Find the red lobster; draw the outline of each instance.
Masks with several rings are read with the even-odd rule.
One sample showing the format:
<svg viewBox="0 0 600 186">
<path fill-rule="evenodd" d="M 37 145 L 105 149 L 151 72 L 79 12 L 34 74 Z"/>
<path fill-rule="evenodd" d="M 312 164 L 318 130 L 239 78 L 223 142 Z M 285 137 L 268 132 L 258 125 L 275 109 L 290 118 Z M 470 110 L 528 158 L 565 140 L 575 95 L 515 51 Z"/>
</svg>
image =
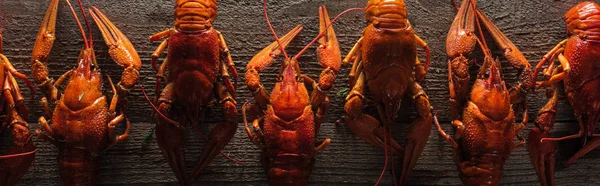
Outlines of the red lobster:
<svg viewBox="0 0 600 186">
<path fill-rule="evenodd" d="M 249 89 L 254 94 L 255 103 L 247 103 L 243 105 L 242 111 L 247 134 L 255 145 L 263 151 L 261 161 L 264 168 L 268 175 L 270 185 L 279 186 L 287 185 L 298 186 L 306 185 L 313 167 L 316 154 L 324 149 L 332 140 L 328 138 L 318 144 L 315 139 L 325 115 L 331 106 L 327 93 L 333 86 L 336 75 L 341 68 L 341 55 L 338 42 L 325 6 L 319 7 L 320 27 L 321 33 L 301 51 L 295 56 L 290 59 L 284 49 L 302 29 L 301 25 L 297 26 L 279 40 L 269 20 L 265 0 L 264 5 L 264 13 L 268 24 L 276 40 L 253 57 L 246 67 L 246 83 Z M 318 39 L 320 44 L 317 50 L 319 64 L 326 69 L 321 72 L 318 82 L 301 73 L 298 60 L 301 54 Z M 260 81 L 259 72 L 270 66 L 282 52 L 286 60 L 282 63 L 277 82 L 270 95 Z M 247 116 L 248 110 L 254 119 L 249 127 Z M 312 87 L 312 95 L 310 96 L 306 86 Z M 336 17 L 333 21 L 343 14 L 354 9 L 349 9 Z"/>
<path fill-rule="evenodd" d="M 36 130 L 37 135 L 56 146 L 59 151 L 57 159 L 62 180 L 65 185 L 93 185 L 97 183 L 97 177 L 100 165 L 99 154 L 127 138 L 131 125 L 123 113 L 117 114 L 117 105 L 122 101 L 129 90 L 133 88 L 139 77 L 138 71 L 141 66 L 141 61 L 131 42 L 110 21 L 101 11 L 94 7 L 89 8 L 89 12 L 100 30 L 109 49 L 109 53 L 114 60 L 125 69 L 117 90 L 109 76 L 109 80 L 114 94 L 109 102 L 102 92 L 103 79 L 100 69 L 96 61 L 91 38 L 89 42 L 71 4 L 66 0 L 79 27 L 86 47 L 81 50 L 76 68 L 67 72 L 55 81 L 48 77 L 47 61 L 55 36 L 55 25 L 59 0 L 51 0 L 38 34 L 32 56 L 32 72 L 34 79 L 45 95 L 41 100 L 46 116 L 51 117 L 52 125 L 43 116 L 38 119 L 41 129 Z M 126 119 L 126 129 L 123 135 L 115 135 L 115 126 Z M 58 94 L 58 88 L 64 81 L 68 81 L 63 94 Z M 89 29 L 86 16 L 80 1 L 78 2 Z M 52 112 L 49 103 L 55 104 L 55 108 Z"/>
<path fill-rule="evenodd" d="M 214 28 L 212 24 L 215 20 L 217 15 L 217 0 L 177 0 L 175 8 L 175 27 L 156 34 L 150 37 L 150 41 L 164 40 L 152 55 L 152 65 L 157 72 L 156 87 L 156 94 L 161 96 L 154 101 L 158 104 L 158 120 L 155 131 L 158 144 L 180 183 L 184 185 L 189 185 L 189 180 L 186 170 L 184 148 L 184 127 L 193 127 L 197 129 L 196 121 L 204 119 L 205 111 L 214 104 L 211 100 L 213 95 L 217 98 L 217 103 L 222 105 L 225 122 L 217 125 L 211 130 L 201 155 L 192 172 L 192 177 L 197 177 L 233 137 L 237 128 L 237 111 L 235 97 L 235 88 L 231 80 L 231 76 L 237 81 L 238 75 L 224 38 L 222 34 Z M 168 55 L 159 68 L 155 62 L 160 55 L 166 48 Z M 183 124 L 169 119 L 172 115 L 178 117 Z M 167 85 L 160 94 L 162 81 L 166 81 Z M 172 108 L 172 106 L 182 105 L 184 110 Z M 168 70 L 168 76 L 165 80 L 164 73 Z"/>
<path fill-rule="evenodd" d="M 12 146 L 6 148 L 5 155 L 0 155 L 0 186 L 11 186 L 16 184 L 25 174 L 34 161 L 36 147 L 32 140 L 32 135 L 28 129 L 29 125 L 23 118 L 28 118 L 29 113 L 25 104 L 17 83 L 15 77 L 25 80 L 25 81 L 32 91 L 32 95 L 36 93 L 31 84 L 25 75 L 18 72 L 13 66 L 6 56 L 2 52 L 2 35 L 0 30 L 0 87 L 2 87 L 0 102 L 0 112 L 4 114 L 2 123 L 0 126 L 0 134 L 5 130 L 11 134 L 6 136 L 11 136 Z"/>
<path fill-rule="evenodd" d="M 403 184 L 415 165 L 428 139 L 431 129 L 432 116 L 430 112 L 430 104 L 427 96 L 418 82 L 423 80 L 427 72 L 430 61 L 430 55 L 429 48 L 425 42 L 413 32 L 413 28 L 407 18 L 407 10 L 403 0 L 370 0 L 366 7 L 366 17 L 368 26 L 364 30 L 362 36 L 343 61 L 345 65 L 355 61 L 349 74 L 351 91 L 347 98 L 344 108 L 346 113 L 345 122 L 354 134 L 369 143 L 385 150 L 386 157 L 385 172 L 388 162 L 388 151 L 395 155 L 403 155 L 403 159 L 399 183 Z M 404 148 L 391 138 L 392 121 L 396 118 L 403 98 L 407 94 L 415 102 L 418 115 L 411 125 Z M 363 113 L 364 107 L 368 101 L 370 105 L 376 105 L 381 121 L 377 120 L 372 116 Z M 426 63 L 424 68 L 417 56 L 417 46 L 424 48 L 426 53 Z M 371 100 L 367 100 L 364 95 L 365 88 L 369 89 L 373 96 Z"/>
<path fill-rule="evenodd" d="M 546 54 L 536 67 L 534 77 L 536 77 L 542 67 L 549 62 L 551 63 L 542 73 L 549 79 L 537 83 L 538 87 L 545 87 L 553 85 L 553 94 L 545 106 L 539 111 L 539 115 L 535 121 L 535 127 L 530 131 L 529 144 L 530 156 L 542 185 L 555 185 L 554 178 L 555 154 L 557 150 L 556 141 L 571 139 L 582 138 L 584 146 L 567 161 L 566 165 L 570 164 L 600 146 L 600 133 L 595 129 L 600 119 L 600 63 L 598 59 L 600 55 L 600 6 L 592 2 L 584 2 L 577 5 L 567 12 L 564 18 L 567 25 L 567 33 L 569 37 L 560 43 Z M 577 134 L 553 139 L 550 134 L 556 118 L 557 106 L 560 95 L 565 95 L 574 111 L 579 124 L 580 130 Z M 558 90 L 563 86 L 564 92 Z M 559 64 L 555 63 L 558 58 Z"/>
<path fill-rule="evenodd" d="M 453 59 L 448 61 L 448 68 L 451 100 L 451 110 L 454 118 L 453 125 L 456 129 L 455 140 L 443 131 L 436 117 L 434 117 L 438 131 L 445 140 L 450 143 L 454 151 L 454 160 L 457 166 L 460 178 L 464 185 L 498 185 L 503 174 L 503 165 L 513 150 L 524 145 L 525 140 L 519 133 L 525 128 L 528 121 L 527 109 L 523 113 L 523 121 L 518 125 L 514 125 L 516 112 L 513 108 L 513 104 L 518 104 L 517 109 L 522 109 L 526 108 L 520 100 L 524 99 L 525 92 L 520 92 L 528 83 L 527 74 L 531 74 L 530 65 L 513 43 L 480 11 L 476 9 L 475 1 L 465 0 L 462 4 L 448 34 L 447 43 L 448 55 Z M 524 82 L 508 90 L 500 73 L 500 64 L 498 60 L 494 61 L 488 48 L 480 27 L 481 43 L 474 32 L 475 22 L 479 23 L 480 19 L 498 44 L 502 48 L 507 59 L 526 76 L 521 77 Z M 465 100 L 467 93 L 469 77 L 468 71 L 469 63 L 465 56 L 473 52 L 476 43 L 480 44 L 485 56 L 484 63 L 481 67 L 476 80 L 471 90 L 469 100 Z M 515 136 L 519 139 L 518 144 L 513 143 Z"/>
</svg>

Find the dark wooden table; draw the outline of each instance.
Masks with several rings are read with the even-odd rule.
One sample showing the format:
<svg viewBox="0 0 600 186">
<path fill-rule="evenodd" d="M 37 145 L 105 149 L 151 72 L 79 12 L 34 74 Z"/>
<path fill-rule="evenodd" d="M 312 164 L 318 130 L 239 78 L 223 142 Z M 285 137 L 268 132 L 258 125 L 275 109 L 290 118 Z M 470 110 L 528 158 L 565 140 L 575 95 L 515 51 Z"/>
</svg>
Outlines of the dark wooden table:
<svg viewBox="0 0 600 186">
<path fill-rule="evenodd" d="M 353 136 L 346 126 L 334 124 L 343 116 L 343 98 L 335 97 L 334 93 L 347 86 L 347 75 L 349 68 L 344 68 L 341 73 L 331 94 L 333 106 L 318 138 L 330 137 L 334 142 L 322 153 L 318 155 L 310 181 L 310 185 L 373 185 L 377 179 L 384 165 L 384 153 Z M 134 90 L 129 97 L 128 115 L 133 122 L 131 135 L 127 140 L 103 154 L 100 185 L 176 185 L 176 179 L 153 139 L 144 144 L 145 137 L 150 134 L 153 126 L 150 108 L 139 90 Z M 549 49 L 565 37 L 565 26 L 561 16 L 580 1 L 574 0 L 479 0 L 478 5 L 521 50 L 534 66 Z M 445 52 L 445 41 L 447 32 L 456 13 L 449 0 L 406 0 L 409 18 L 419 36 L 429 43 L 432 50 L 432 65 L 426 79 L 422 84 L 435 110 L 440 110 L 439 118 L 447 131 L 451 132 L 447 82 L 447 58 Z M 154 73 L 150 66 L 150 55 L 158 44 L 149 42 L 146 37 L 173 26 L 173 1 L 155 0 L 116 0 L 94 1 L 85 0 L 84 5 L 95 5 L 106 13 L 109 17 L 133 42 L 144 62 L 141 83 L 148 88 L 153 87 Z M 266 26 L 262 13 L 261 1 L 220 0 L 219 5 L 219 16 L 214 26 L 224 33 L 243 83 L 244 67 L 251 57 L 273 40 Z M 5 53 L 22 73 L 30 74 L 30 57 L 35 37 L 49 0 L 0 0 L 0 27 L 3 31 Z M 266 176 L 259 162 L 259 151 L 248 139 L 241 123 L 235 137 L 223 151 L 246 164 L 238 165 L 221 157 L 217 157 L 198 181 L 198 185 L 267 185 Z M 348 8 L 365 6 L 366 0 L 281 0 L 269 2 L 271 19 L 278 33 L 283 34 L 298 24 L 303 24 L 304 30 L 290 46 L 287 51 L 294 55 L 318 33 L 318 5 L 326 4 L 332 16 Z M 408 178 L 408 185 L 460 185 L 450 147 L 433 131 L 413 174 Z M 579 139 L 560 142 L 560 150 L 557 155 L 556 180 L 558 185 L 600 185 L 600 151 L 595 150 L 569 167 L 564 167 L 563 163 L 581 146 Z M 48 64 L 53 78 L 74 67 L 79 50 L 84 44 L 65 3 L 61 1 L 57 26 L 57 39 Z M 35 138 L 38 149 L 35 164 L 19 185 L 61 185 L 56 163 L 57 148 Z M 537 177 L 529 159 L 526 147 L 514 151 L 506 164 L 502 185 L 539 185 Z M 364 24 L 364 14 L 347 14 L 334 25 L 344 54 L 350 49 L 359 37 Z M 563 102 L 560 106 L 554 136 L 562 136 L 576 133 L 578 128 L 569 105 Z M 100 67 L 114 79 L 118 81 L 122 69 L 111 60 L 97 30 L 93 27 Z M 401 141 L 406 134 L 407 125 L 415 116 L 413 106 L 407 102 L 404 106 L 394 128 L 394 138 Z M 301 67 L 307 75 L 316 78 L 322 69 L 317 63 L 313 48 L 300 59 Z M 189 132 L 187 147 L 188 166 L 192 164 L 199 156 L 203 143 L 194 132 Z M 530 116 L 534 116 L 547 100 L 541 89 L 536 96 L 531 95 L 528 103 Z M 37 100 L 30 103 L 32 130 L 39 127 L 36 122 L 41 113 Z M 267 87 L 272 87 L 277 69 L 273 67 L 266 70 L 262 76 Z M 516 73 L 503 58 L 504 76 L 508 82 L 515 83 Z M 246 87 L 241 82 L 238 91 L 238 106 L 251 99 Z M 210 119 L 201 128 L 206 132 L 219 120 Z M 213 118 L 220 118 L 222 110 L 216 109 L 208 114 Z M 383 180 L 384 185 L 391 185 L 392 179 L 388 171 Z M 23 88 L 24 95 L 29 95 L 29 90 Z M 479 51 L 474 58 L 482 59 Z M 478 67 L 473 67 L 470 72 L 475 73 Z M 493 56 L 501 56 L 501 52 L 495 52 Z"/>
</svg>

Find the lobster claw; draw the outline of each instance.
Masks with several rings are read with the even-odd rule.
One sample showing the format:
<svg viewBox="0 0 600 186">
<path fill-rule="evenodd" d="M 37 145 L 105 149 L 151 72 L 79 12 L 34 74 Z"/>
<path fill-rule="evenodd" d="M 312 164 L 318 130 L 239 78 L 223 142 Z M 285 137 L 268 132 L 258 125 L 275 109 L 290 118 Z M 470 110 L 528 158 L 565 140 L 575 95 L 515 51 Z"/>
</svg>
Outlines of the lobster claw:
<svg viewBox="0 0 600 186">
<path fill-rule="evenodd" d="M 319 63 L 324 69 L 320 75 L 318 83 L 320 90 L 328 90 L 332 87 L 336 77 L 336 73 L 340 71 L 342 63 L 341 54 L 339 44 L 333 28 L 331 25 L 332 24 L 326 8 L 323 4 L 319 9 L 320 33 L 326 32 L 318 41 L 320 45 L 318 46 L 317 50 L 317 54 Z M 322 98 L 323 100 L 325 95 L 321 95 Z M 322 100 L 317 100 L 318 102 L 322 102 Z"/>
<path fill-rule="evenodd" d="M 109 48 L 109 54 L 115 62 L 125 69 L 122 74 L 121 80 L 118 85 L 119 89 L 119 95 L 123 95 L 129 92 L 130 89 L 134 87 L 140 77 L 139 72 L 142 64 L 139 56 L 132 43 L 128 39 L 98 8 L 92 6 L 89 11 L 96 24 L 101 32 L 105 42 Z"/>
<path fill-rule="evenodd" d="M 31 70 L 34 81 L 38 86 L 44 94 L 47 99 L 53 102 L 58 99 L 58 91 L 56 87 L 54 87 L 54 80 L 48 77 L 49 71 L 46 65 L 47 60 L 56 38 L 55 31 L 55 27 L 59 2 L 59 0 L 51 0 L 42 22 L 38 33 L 36 39 L 32 53 L 32 63 Z"/>
<path fill-rule="evenodd" d="M 323 4 L 319 9 L 320 32 L 326 32 L 326 34 L 318 40 L 319 44 L 320 44 L 317 49 L 317 53 L 320 65 L 325 68 L 329 68 L 335 72 L 339 72 L 341 68 L 341 54 L 338 40 L 336 36 L 333 28 L 331 25 L 331 21 L 328 13 L 326 8 Z"/>
</svg>

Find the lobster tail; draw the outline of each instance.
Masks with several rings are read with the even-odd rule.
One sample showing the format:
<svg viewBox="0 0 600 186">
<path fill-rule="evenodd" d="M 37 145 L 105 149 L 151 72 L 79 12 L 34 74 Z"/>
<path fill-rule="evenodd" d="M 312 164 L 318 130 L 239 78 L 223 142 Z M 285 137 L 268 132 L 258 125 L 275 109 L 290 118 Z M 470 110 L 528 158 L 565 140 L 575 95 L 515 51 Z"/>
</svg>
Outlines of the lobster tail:
<svg viewBox="0 0 600 186">
<path fill-rule="evenodd" d="M 591 2 L 584 2 L 577 5 L 571 9 L 566 13 L 564 18 L 567 25 L 567 29 L 568 35 L 575 34 L 582 34 L 581 31 L 587 31 L 592 29 L 596 29 L 596 30 L 600 28 L 600 7 L 597 3 Z M 598 33 L 596 32 L 586 32 L 585 34 Z"/>
<path fill-rule="evenodd" d="M 176 4 L 174 16 L 175 16 L 175 28 L 181 31 L 186 32 L 196 32 L 208 29 L 212 27 L 212 24 L 216 18 L 217 14 L 217 4 L 216 0 L 178 0 Z"/>
</svg>

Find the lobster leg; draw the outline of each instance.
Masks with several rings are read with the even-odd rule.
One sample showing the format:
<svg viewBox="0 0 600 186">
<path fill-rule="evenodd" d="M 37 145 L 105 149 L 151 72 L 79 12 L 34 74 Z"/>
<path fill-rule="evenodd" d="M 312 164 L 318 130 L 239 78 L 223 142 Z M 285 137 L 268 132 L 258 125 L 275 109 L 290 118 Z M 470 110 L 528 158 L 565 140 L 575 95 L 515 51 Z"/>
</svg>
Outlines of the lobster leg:
<svg viewBox="0 0 600 186">
<path fill-rule="evenodd" d="M 155 98 L 154 102 L 157 102 L 158 100 L 158 95 L 160 95 L 160 92 L 162 88 L 161 86 L 163 80 L 166 81 L 164 74 L 168 67 L 169 63 L 169 62 L 168 58 L 165 58 L 164 62 L 163 62 L 158 70 L 156 75 L 155 86 L 155 95 L 157 95 Z"/>
<path fill-rule="evenodd" d="M 0 70 L 5 70 L 5 69 L 9 72 L 7 73 L 6 73 L 5 77 L 9 82 L 11 92 L 14 97 L 15 104 L 14 106 L 17 110 L 17 112 L 22 115 L 21 116 L 25 118 L 29 118 L 29 112 L 25 104 L 25 100 L 21 93 L 17 83 L 14 77 L 18 77 L 21 79 L 25 79 L 28 86 L 30 86 L 30 90 L 32 90 L 31 94 L 35 94 L 35 90 L 25 75 L 18 72 L 7 58 L 7 57 L 2 54 L 0 54 L 0 58 L 4 67 Z"/>
<path fill-rule="evenodd" d="M 385 148 L 384 141 L 386 137 L 384 128 L 377 119 L 372 116 L 363 113 L 364 109 L 363 108 L 365 79 L 363 71 L 361 72 L 354 87 L 346 99 L 347 101 L 344 107 L 346 115 L 343 119 L 352 132 L 358 137 L 374 146 L 384 149 Z M 389 142 L 393 154 L 402 154 L 404 150 L 394 139 Z"/>
<path fill-rule="evenodd" d="M 549 62 L 553 63 L 555 59 L 556 54 L 558 53 L 562 53 L 563 50 L 564 52 L 564 47 L 566 44 L 568 40 L 568 39 L 562 41 L 558 44 L 546 54 L 545 54 L 540 62 L 536 65 L 534 73 L 534 78 L 537 78 L 539 71 L 542 67 L 544 65 L 548 62 Z M 545 70 L 551 69 L 553 68 L 548 68 Z"/>
<path fill-rule="evenodd" d="M 541 139 L 550 137 L 550 131 L 552 130 L 556 116 L 556 111 L 559 98 L 559 91 L 558 87 L 554 87 L 554 93 L 551 99 L 547 103 L 539 112 L 539 114 L 535 121 L 535 127 L 530 130 L 528 144 L 528 148 L 530 157 L 542 186 L 551 186 L 555 185 L 554 180 L 555 155 L 558 149 L 557 145 L 555 141 L 546 141 L 542 142 Z"/>
<path fill-rule="evenodd" d="M 233 94 L 235 92 L 235 88 L 234 85 L 237 86 L 238 78 L 238 73 L 230 53 L 230 51 L 226 43 L 223 35 L 219 32 L 218 32 L 220 40 L 220 46 L 221 54 L 223 59 L 221 60 L 223 64 L 223 66 L 221 76 L 225 79 L 224 82 L 227 87 L 229 90 L 233 90 Z M 233 77 L 235 85 L 234 83 L 232 86 L 231 80 L 231 76 Z"/>
<path fill-rule="evenodd" d="M 594 137 L 585 144 L 584 147 L 575 153 L 565 164 L 565 166 L 567 166 L 571 164 L 575 161 L 582 157 L 586 154 L 600 146 L 600 137 Z M 596 123 L 598 122 L 597 120 Z"/>
<path fill-rule="evenodd" d="M 165 30 L 155 34 L 149 37 L 149 40 L 152 41 L 158 41 L 162 39 L 168 38 L 173 30 L 175 29 L 171 28 L 166 30 Z"/>
<path fill-rule="evenodd" d="M 110 84 L 113 92 L 113 96 L 111 100 L 111 103 L 109 107 L 109 115 L 113 116 L 114 117 L 108 124 L 108 132 L 110 144 L 105 149 L 109 149 L 113 146 L 127 138 L 130 131 L 130 123 L 128 119 L 126 118 L 124 114 L 120 114 L 120 115 L 115 117 L 114 116 L 116 113 L 115 111 L 118 104 L 119 96 L 117 91 L 110 76 L 107 75 Z M 126 120 L 126 128 L 124 133 L 115 137 L 113 137 L 115 134 L 115 129 L 116 125 L 122 122 L 124 120 Z"/>
<path fill-rule="evenodd" d="M 360 61 L 362 60 L 360 55 L 361 53 L 357 51 L 359 51 L 362 44 L 362 37 L 361 37 L 354 46 L 344 59 L 343 58 L 342 64 L 345 66 L 349 65 L 352 59 L 353 63 L 349 74 L 349 81 L 350 87 L 354 87 L 355 84 L 357 80 L 358 74 L 358 73 L 362 72 L 361 68 L 359 68 Z"/>
<path fill-rule="evenodd" d="M 328 90 L 322 90 L 317 82 L 311 78 L 306 75 L 301 76 L 305 85 L 312 85 L 313 90 L 311 96 L 311 105 L 313 109 L 317 109 L 315 120 L 315 132 L 318 133 L 320 126 L 320 124 L 324 121 L 324 117 L 331 105 L 330 101 L 328 95 L 327 97 Z M 326 71 L 330 71 L 329 68 L 322 72 L 320 80 L 324 78 L 323 77 L 332 74 L 326 74 Z M 328 79 L 328 81 L 333 81 L 336 79 Z M 329 82 L 327 83 L 331 84 L 334 82 Z"/>
<path fill-rule="evenodd" d="M 477 9 L 477 14 L 479 18 L 499 46 L 504 51 L 503 55 L 507 58 L 511 65 L 513 67 L 519 71 L 519 78 L 520 82 L 516 85 L 510 88 L 511 103 L 515 105 L 517 109 L 526 109 L 526 95 L 528 91 L 533 90 L 535 83 L 535 77 L 530 64 L 524 56 L 516 46 L 500 31 L 496 25 L 492 23 L 490 19 L 486 17 L 484 13 Z M 521 110 L 516 111 L 518 114 Z"/>
<path fill-rule="evenodd" d="M 165 72 L 167 67 L 168 67 L 168 58 L 165 58 L 164 62 L 162 63 L 160 67 L 157 66 L 157 62 L 156 62 L 162 52 L 167 48 L 168 44 L 168 36 L 169 37 L 172 31 L 172 29 L 168 29 L 168 30 L 163 31 L 153 35 L 148 39 L 151 41 L 157 41 L 164 38 L 167 38 L 167 39 L 163 40 L 153 53 L 151 59 L 151 64 L 157 74 L 156 73 L 155 91 L 155 95 L 159 95 L 162 87 L 161 88 L 161 83 L 164 79 L 165 81 L 164 72 Z M 158 99 L 158 96 L 156 96 L 154 102 L 156 103 Z"/>
<path fill-rule="evenodd" d="M 208 165 L 221 151 L 224 147 L 233 137 L 236 131 L 237 127 L 237 115 L 236 102 L 231 93 L 223 84 L 217 83 L 215 87 L 216 95 L 223 107 L 224 117 L 226 121 L 213 127 L 210 132 L 208 141 L 203 150 L 199 160 L 194 168 L 192 172 L 192 177 L 197 177 Z"/>
<path fill-rule="evenodd" d="M 130 131 L 131 125 L 129 120 L 122 114 L 121 114 L 109 122 L 108 127 L 108 131 L 110 143 L 107 147 L 106 149 L 109 149 L 120 142 L 124 140 L 128 137 Z M 126 128 L 124 133 L 120 135 L 114 137 L 115 133 L 115 129 L 116 125 L 122 122 L 124 119 L 126 122 Z"/>
<path fill-rule="evenodd" d="M 458 149 L 459 147 L 458 143 L 452 139 L 452 137 L 445 132 L 442 128 L 436 116 L 433 116 L 433 120 L 438 132 L 441 137 L 453 147 L 453 149 Z M 456 121 L 456 125 L 454 126 L 461 125 L 462 125 L 459 120 L 454 120 Z"/>
<path fill-rule="evenodd" d="M 156 139 L 159 146 L 172 169 L 180 184 L 185 186 L 189 185 L 189 181 L 185 165 L 184 135 L 183 129 L 176 125 L 172 124 L 162 117 L 158 117 L 158 121 L 155 130 Z M 164 89 L 158 101 L 158 109 L 160 113 L 170 119 L 170 112 L 172 101 L 174 97 L 174 83 L 169 83 Z"/>
<path fill-rule="evenodd" d="M 248 109 L 252 109 L 253 105 L 249 104 L 251 103 L 246 102 L 243 106 L 242 109 L 242 113 L 243 119 L 245 126 L 245 130 L 251 140 L 257 147 L 263 151 L 265 151 L 265 147 L 262 145 L 264 144 L 262 132 L 259 125 L 260 119 L 254 119 L 252 123 L 252 128 L 248 125 L 247 112 Z"/>
<path fill-rule="evenodd" d="M 432 117 L 430 109 L 431 107 L 427 96 L 420 85 L 416 82 L 412 82 L 409 86 L 409 92 L 415 103 L 416 109 L 418 114 L 416 119 L 412 123 L 408 130 L 403 160 L 402 171 L 400 175 L 399 183 L 404 183 L 406 178 L 412 171 L 429 137 L 431 131 L 432 123 Z"/>
<path fill-rule="evenodd" d="M 350 65 L 351 61 L 357 61 L 356 59 L 360 53 L 359 50 L 361 48 L 362 42 L 363 37 L 361 37 L 349 52 L 343 60 L 342 63 L 345 67 L 346 66 Z"/>
<path fill-rule="evenodd" d="M 415 33 L 415 39 L 416 37 L 417 44 L 423 48 L 426 54 L 426 62 L 424 68 L 421 63 L 421 62 L 417 56 L 417 58 L 415 64 L 415 74 L 416 82 L 420 82 L 423 81 L 426 75 L 429 68 L 430 62 L 430 55 L 431 57 L 430 49 L 427 43 L 418 36 Z"/>
<path fill-rule="evenodd" d="M 542 87 L 549 86 L 554 83 L 563 80 L 565 76 L 566 75 L 564 71 L 566 71 L 570 70 L 569 62 L 568 61 L 564 56 L 563 54 L 558 54 L 558 59 L 560 63 L 562 68 L 562 72 L 556 73 L 550 76 L 550 78 L 546 81 L 540 82 L 536 82 L 536 85 L 538 85 L 538 87 Z"/>
<path fill-rule="evenodd" d="M 516 136 L 519 141 L 517 144 L 513 145 L 512 150 L 514 150 L 523 146 L 526 144 L 525 138 L 521 135 L 521 132 L 525 129 L 529 119 L 528 115 L 527 110 L 524 110 L 523 114 L 522 121 L 520 124 L 516 125 L 514 129 L 515 129 Z"/>
<path fill-rule="evenodd" d="M 109 48 L 109 54 L 115 62 L 124 68 L 120 82 L 118 84 L 118 92 L 122 100 L 135 85 L 140 77 L 139 72 L 142 64 L 138 54 L 133 45 L 123 33 L 96 7 L 91 7 L 89 10 L 91 16 L 101 32 L 106 44 Z"/>
<path fill-rule="evenodd" d="M 58 91 L 54 84 L 54 80 L 48 76 L 49 73 L 46 64 L 55 39 L 55 27 L 57 12 L 58 10 L 59 0 L 51 0 L 40 27 L 39 31 L 37 35 L 32 54 L 32 75 L 35 82 L 44 94 L 47 99 L 51 102 L 55 102 L 58 98 Z"/>
<path fill-rule="evenodd" d="M 168 44 L 168 39 L 166 39 L 161 42 L 161 43 L 155 50 L 152 54 L 151 59 L 151 64 L 155 71 L 158 72 L 159 69 L 156 62 L 162 53 L 167 48 Z"/>
</svg>

